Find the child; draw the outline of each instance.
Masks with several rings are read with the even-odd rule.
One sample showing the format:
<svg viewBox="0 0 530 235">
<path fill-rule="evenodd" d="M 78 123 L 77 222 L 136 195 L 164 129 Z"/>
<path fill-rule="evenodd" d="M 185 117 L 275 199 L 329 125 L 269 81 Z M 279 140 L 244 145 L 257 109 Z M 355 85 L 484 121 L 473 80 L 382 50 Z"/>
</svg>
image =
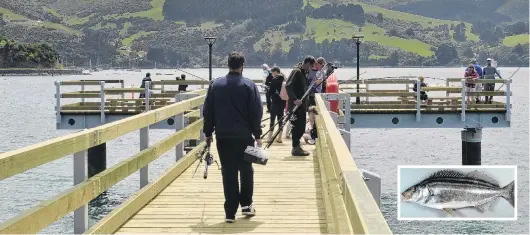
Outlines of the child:
<svg viewBox="0 0 530 235">
<path fill-rule="evenodd" d="M 306 124 L 306 130 L 303 136 L 304 140 L 307 144 L 314 145 L 315 143 L 315 134 L 316 130 L 314 130 L 315 122 L 315 115 L 318 115 L 318 113 L 315 106 L 310 106 L 308 110 L 308 118 Z"/>
</svg>

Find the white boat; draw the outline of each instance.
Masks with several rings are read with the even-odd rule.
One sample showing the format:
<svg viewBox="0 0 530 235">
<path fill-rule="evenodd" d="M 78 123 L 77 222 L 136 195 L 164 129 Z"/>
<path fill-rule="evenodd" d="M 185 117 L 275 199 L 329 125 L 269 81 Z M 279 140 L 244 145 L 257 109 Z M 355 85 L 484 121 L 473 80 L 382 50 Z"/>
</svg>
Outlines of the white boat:
<svg viewBox="0 0 530 235">
<path fill-rule="evenodd" d="M 91 75 L 91 72 L 90 71 L 85 69 L 85 70 L 82 71 L 82 74 L 85 75 Z"/>
</svg>

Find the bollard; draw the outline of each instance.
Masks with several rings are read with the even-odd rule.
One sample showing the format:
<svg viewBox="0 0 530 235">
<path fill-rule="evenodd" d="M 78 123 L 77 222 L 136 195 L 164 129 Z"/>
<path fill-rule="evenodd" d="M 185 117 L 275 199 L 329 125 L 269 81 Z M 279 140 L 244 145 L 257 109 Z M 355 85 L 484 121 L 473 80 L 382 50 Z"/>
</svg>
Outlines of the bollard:
<svg viewBox="0 0 530 235">
<path fill-rule="evenodd" d="M 482 128 L 468 128 L 461 131 L 462 145 L 462 165 L 481 165 L 481 150 Z"/>
</svg>

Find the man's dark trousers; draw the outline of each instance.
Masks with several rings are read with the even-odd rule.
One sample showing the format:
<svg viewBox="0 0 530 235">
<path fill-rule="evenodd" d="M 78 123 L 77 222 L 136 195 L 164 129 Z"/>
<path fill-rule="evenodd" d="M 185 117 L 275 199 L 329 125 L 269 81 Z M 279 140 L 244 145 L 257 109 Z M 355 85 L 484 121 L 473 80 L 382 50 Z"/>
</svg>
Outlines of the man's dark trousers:
<svg viewBox="0 0 530 235">
<path fill-rule="evenodd" d="M 265 95 L 266 97 L 266 103 L 267 111 L 270 112 L 271 110 L 271 106 L 272 100 L 271 95 L 269 91 L 267 91 Z"/>
<path fill-rule="evenodd" d="M 303 135 L 305 131 L 306 119 L 306 114 L 307 112 L 302 103 L 302 106 L 298 107 L 296 111 L 295 111 L 293 115 L 296 116 L 296 120 L 290 123 L 293 125 L 291 134 L 292 136 L 292 146 L 293 148 L 301 146 L 300 145 L 300 140 Z"/>
<path fill-rule="evenodd" d="M 251 163 L 244 160 L 244 152 L 247 146 L 254 146 L 254 140 L 251 136 L 247 138 L 216 138 L 219 157 L 221 163 L 224 194 L 225 198 L 224 208 L 226 217 L 230 218 L 234 217 L 240 204 L 242 207 L 252 205 L 253 187 L 253 168 Z M 239 191 L 238 172 L 239 170 L 241 181 L 241 192 Z"/>
</svg>

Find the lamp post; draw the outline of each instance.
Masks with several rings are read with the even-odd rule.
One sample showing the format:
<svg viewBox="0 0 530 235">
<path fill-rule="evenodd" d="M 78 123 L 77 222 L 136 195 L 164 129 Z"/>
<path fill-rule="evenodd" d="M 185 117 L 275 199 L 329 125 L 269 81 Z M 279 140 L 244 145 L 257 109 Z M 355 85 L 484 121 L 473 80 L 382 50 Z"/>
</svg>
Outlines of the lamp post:
<svg viewBox="0 0 530 235">
<path fill-rule="evenodd" d="M 204 38 L 207 43 L 208 43 L 209 49 L 209 79 L 211 82 L 212 78 L 212 47 L 215 42 L 217 38 L 218 37 L 206 36 Z"/>
<path fill-rule="evenodd" d="M 364 37 L 363 35 L 356 35 L 351 38 L 355 41 L 357 48 L 357 81 L 359 81 L 360 73 L 360 53 L 359 54 L 360 48 L 359 50 L 361 42 Z M 356 104 L 360 104 L 360 98 L 358 95 L 356 98 Z M 357 93 L 359 93 L 359 83 L 357 83 Z"/>
</svg>

